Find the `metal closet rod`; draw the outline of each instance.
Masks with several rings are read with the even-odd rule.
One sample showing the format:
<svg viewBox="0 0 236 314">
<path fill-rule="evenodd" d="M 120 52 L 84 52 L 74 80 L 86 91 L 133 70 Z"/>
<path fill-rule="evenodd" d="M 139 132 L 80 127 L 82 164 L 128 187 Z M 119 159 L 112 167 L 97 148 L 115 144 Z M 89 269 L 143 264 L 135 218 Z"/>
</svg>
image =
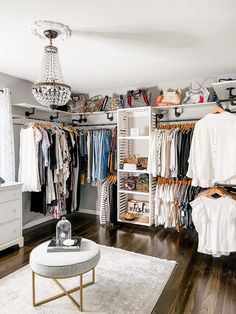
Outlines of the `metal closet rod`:
<svg viewBox="0 0 236 314">
<path fill-rule="evenodd" d="M 13 119 L 22 119 L 27 120 L 40 121 L 54 123 L 59 123 L 63 124 L 72 125 L 72 123 L 64 122 L 66 121 L 53 120 L 38 118 L 24 117 L 26 116 L 19 117 L 15 116 L 15 118 L 13 115 Z M 13 124 L 23 125 L 26 123 L 14 123 L 13 121 Z"/>
<path fill-rule="evenodd" d="M 117 123 L 108 123 L 106 124 L 93 124 L 79 125 L 73 124 L 73 126 L 77 127 L 81 127 L 81 128 L 85 127 L 89 127 L 102 126 L 117 126 Z"/>
<path fill-rule="evenodd" d="M 191 118 L 187 119 L 174 119 L 170 120 L 172 119 L 168 120 L 157 120 L 157 124 L 160 123 L 164 123 L 179 122 L 187 122 L 194 121 L 198 121 L 202 118 Z"/>
<path fill-rule="evenodd" d="M 160 123 L 164 123 L 179 122 L 187 122 L 194 121 L 198 121 L 203 118 L 191 118 L 187 119 L 187 118 L 185 119 L 180 119 L 160 120 L 157 119 L 157 124 Z M 236 111 L 231 111 L 226 108 L 225 110 L 227 113 L 227 111 L 232 114 L 236 114 Z"/>
</svg>

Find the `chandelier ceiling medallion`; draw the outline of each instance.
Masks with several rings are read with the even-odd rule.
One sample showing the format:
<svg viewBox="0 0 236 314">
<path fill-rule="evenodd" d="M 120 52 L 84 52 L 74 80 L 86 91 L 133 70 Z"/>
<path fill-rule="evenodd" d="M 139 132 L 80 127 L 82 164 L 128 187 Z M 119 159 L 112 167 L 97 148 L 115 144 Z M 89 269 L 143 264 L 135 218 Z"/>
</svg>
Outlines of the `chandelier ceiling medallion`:
<svg viewBox="0 0 236 314">
<path fill-rule="evenodd" d="M 37 36 L 42 39 L 49 39 L 50 44 L 44 47 L 44 55 L 42 63 L 41 70 L 38 80 L 33 84 L 32 88 L 32 92 L 35 98 L 41 105 L 55 109 L 58 107 L 63 106 L 69 101 L 71 94 L 71 87 L 65 84 L 64 81 L 58 53 L 58 48 L 52 45 L 52 40 L 56 39 L 67 40 L 71 35 L 71 31 L 68 26 L 62 24 L 49 21 L 36 21 L 32 29 L 33 34 Z"/>
</svg>

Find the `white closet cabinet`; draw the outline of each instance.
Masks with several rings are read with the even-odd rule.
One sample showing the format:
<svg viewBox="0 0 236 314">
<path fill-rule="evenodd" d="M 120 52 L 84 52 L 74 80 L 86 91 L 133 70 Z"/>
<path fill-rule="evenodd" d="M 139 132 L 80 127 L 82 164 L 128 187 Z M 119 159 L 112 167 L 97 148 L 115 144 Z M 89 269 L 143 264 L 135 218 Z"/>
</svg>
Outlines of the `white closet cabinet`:
<svg viewBox="0 0 236 314">
<path fill-rule="evenodd" d="M 17 244 L 22 248 L 24 244 L 24 239 L 22 235 L 22 183 L 5 183 L 0 186 L 0 251 L 7 248 Z"/>
</svg>

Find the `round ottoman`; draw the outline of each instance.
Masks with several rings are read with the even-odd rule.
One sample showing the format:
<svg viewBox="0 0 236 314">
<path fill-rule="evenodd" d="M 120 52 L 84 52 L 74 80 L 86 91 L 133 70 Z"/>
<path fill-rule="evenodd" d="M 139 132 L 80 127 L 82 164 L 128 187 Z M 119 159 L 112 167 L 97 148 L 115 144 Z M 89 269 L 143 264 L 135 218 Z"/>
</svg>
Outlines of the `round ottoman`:
<svg viewBox="0 0 236 314">
<path fill-rule="evenodd" d="M 32 270 L 32 284 L 33 306 L 37 306 L 51 301 L 57 299 L 66 295 L 82 312 L 83 308 L 83 288 L 87 287 L 95 283 L 95 267 L 98 263 L 100 258 L 100 250 L 98 245 L 94 242 L 83 238 L 80 245 L 80 251 L 76 252 L 47 252 L 47 247 L 50 241 L 45 242 L 34 248 L 30 255 L 30 266 Z M 38 302 L 35 301 L 35 274 L 44 277 L 52 279 L 60 287 L 63 292 L 54 296 Z M 66 290 L 57 279 L 74 277 L 76 276 L 80 276 L 80 285 L 70 290 Z M 92 270 L 92 280 L 87 283 L 83 283 L 83 274 L 88 272 Z M 70 293 L 80 290 L 80 302 L 78 305 L 77 301 L 70 295 Z"/>
</svg>

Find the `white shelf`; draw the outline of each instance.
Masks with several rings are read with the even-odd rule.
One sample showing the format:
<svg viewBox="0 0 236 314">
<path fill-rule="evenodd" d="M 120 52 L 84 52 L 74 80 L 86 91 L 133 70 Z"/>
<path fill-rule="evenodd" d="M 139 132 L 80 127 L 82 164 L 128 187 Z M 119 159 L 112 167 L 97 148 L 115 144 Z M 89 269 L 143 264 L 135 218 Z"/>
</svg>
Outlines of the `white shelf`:
<svg viewBox="0 0 236 314">
<path fill-rule="evenodd" d="M 32 105 L 25 103 L 21 103 L 19 104 L 13 104 L 14 107 L 29 109 L 34 109 L 46 112 L 56 113 L 60 113 L 66 115 L 72 116 L 75 114 L 73 113 L 59 110 L 55 109 L 57 110 L 52 110 L 51 108 L 40 106 L 42 105 Z"/>
<path fill-rule="evenodd" d="M 145 139 L 145 140 L 150 138 L 148 137 L 150 136 L 118 136 L 118 139 L 136 139 L 140 140 Z"/>
<path fill-rule="evenodd" d="M 120 112 L 124 112 L 135 113 L 140 112 L 147 113 L 150 109 L 151 108 L 153 107 L 151 106 L 144 106 L 142 107 L 131 107 L 123 108 L 119 109 Z"/>
<path fill-rule="evenodd" d="M 159 106 L 153 107 L 152 108 L 152 109 L 157 110 L 168 110 L 178 108 L 176 109 L 187 108 L 195 108 L 200 107 L 198 108 L 209 106 L 214 106 L 217 104 L 214 102 L 208 102 L 204 103 L 188 104 L 175 105 L 171 106 L 163 106 L 157 107 Z"/>
<path fill-rule="evenodd" d="M 150 226 L 150 224 L 149 223 L 145 223 L 133 220 L 127 220 L 119 218 L 118 221 L 120 222 L 132 224 L 141 225 L 146 226 Z"/>
<path fill-rule="evenodd" d="M 150 173 L 146 170 L 129 170 L 119 169 L 118 172 L 128 173 L 126 172 L 135 173 L 148 173 L 146 174 Z"/>
<path fill-rule="evenodd" d="M 42 105 L 33 105 L 25 103 L 21 103 L 19 104 L 13 104 L 14 107 L 22 108 L 27 109 L 35 109 L 41 111 L 54 113 L 58 113 L 63 115 L 67 115 L 73 117 L 77 117 L 82 115 L 84 116 L 104 114 L 113 114 L 118 112 L 116 110 L 112 111 L 106 111 L 90 112 L 78 113 L 70 112 L 59 110 L 58 109 L 52 110 L 51 108 L 40 106 Z"/>
<path fill-rule="evenodd" d="M 118 190 L 119 193 L 130 194 L 134 194 L 138 195 L 149 196 L 150 193 L 148 192 L 144 192 L 134 191 L 122 190 Z"/>
</svg>

